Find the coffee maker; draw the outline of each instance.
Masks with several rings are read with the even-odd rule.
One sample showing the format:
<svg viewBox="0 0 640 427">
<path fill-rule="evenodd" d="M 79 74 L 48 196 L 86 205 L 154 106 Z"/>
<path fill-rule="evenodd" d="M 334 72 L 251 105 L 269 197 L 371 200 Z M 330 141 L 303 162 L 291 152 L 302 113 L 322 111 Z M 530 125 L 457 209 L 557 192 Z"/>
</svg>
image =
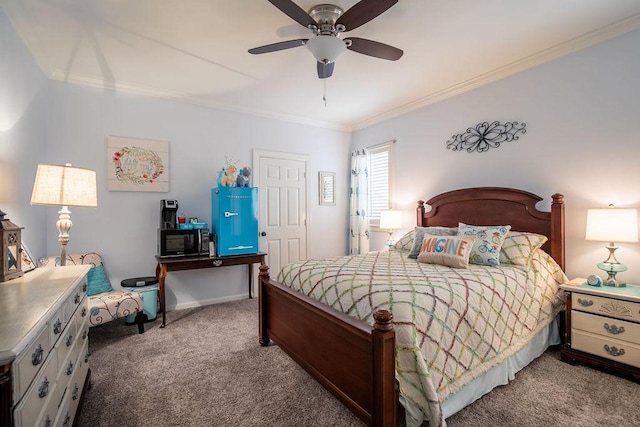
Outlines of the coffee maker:
<svg viewBox="0 0 640 427">
<path fill-rule="evenodd" d="M 176 229 L 177 219 L 178 202 L 179 201 L 175 200 L 164 199 L 160 201 L 161 203 L 160 229 Z"/>
</svg>

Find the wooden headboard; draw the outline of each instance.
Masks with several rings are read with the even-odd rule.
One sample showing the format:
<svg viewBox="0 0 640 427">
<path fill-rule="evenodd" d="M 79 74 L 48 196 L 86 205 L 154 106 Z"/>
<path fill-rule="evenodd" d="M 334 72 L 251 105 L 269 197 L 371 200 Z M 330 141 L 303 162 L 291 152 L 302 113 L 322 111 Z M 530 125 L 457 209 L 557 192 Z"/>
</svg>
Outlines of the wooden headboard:
<svg viewBox="0 0 640 427">
<path fill-rule="evenodd" d="M 478 187 L 451 191 L 435 196 L 426 202 L 419 200 L 417 208 L 417 225 L 422 227 L 431 226 L 457 227 L 459 222 L 475 225 L 511 225 L 512 230 L 531 232 L 547 236 L 548 240 L 542 248 L 551 255 L 561 268 L 565 270 L 565 238 L 564 195 L 555 193 L 552 197 L 551 212 L 546 212 L 538 210 L 535 205 L 543 199 L 535 194 L 516 189 L 496 187 Z M 425 205 L 431 206 L 430 211 L 426 211 Z"/>
</svg>

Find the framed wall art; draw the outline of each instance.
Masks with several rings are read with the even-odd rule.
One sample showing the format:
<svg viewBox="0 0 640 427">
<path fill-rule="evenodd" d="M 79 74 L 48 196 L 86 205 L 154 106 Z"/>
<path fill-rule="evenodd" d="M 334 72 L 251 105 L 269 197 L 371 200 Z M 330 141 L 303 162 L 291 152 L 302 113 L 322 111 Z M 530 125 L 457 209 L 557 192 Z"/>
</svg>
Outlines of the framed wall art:
<svg viewBox="0 0 640 427">
<path fill-rule="evenodd" d="M 335 173 L 331 172 L 319 172 L 319 205 L 335 205 Z"/>
<path fill-rule="evenodd" d="M 169 143 L 165 141 L 159 141 L 112 136 L 108 136 L 107 146 L 108 191 L 136 191 L 169 192 Z"/>
</svg>

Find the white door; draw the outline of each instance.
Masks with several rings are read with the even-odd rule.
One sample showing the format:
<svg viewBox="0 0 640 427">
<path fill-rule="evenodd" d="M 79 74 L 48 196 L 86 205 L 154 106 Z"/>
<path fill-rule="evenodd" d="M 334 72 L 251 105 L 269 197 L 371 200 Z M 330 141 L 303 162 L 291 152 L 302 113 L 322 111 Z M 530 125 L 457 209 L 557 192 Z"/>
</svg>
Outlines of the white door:
<svg viewBox="0 0 640 427">
<path fill-rule="evenodd" d="M 259 243 L 260 251 L 267 253 L 266 260 L 271 278 L 275 279 L 281 267 L 289 263 L 307 259 L 308 251 L 308 223 L 307 176 L 309 157 L 304 155 L 254 150 L 253 156 L 254 174 L 254 186 L 259 187 L 259 230 L 260 234 Z"/>
</svg>

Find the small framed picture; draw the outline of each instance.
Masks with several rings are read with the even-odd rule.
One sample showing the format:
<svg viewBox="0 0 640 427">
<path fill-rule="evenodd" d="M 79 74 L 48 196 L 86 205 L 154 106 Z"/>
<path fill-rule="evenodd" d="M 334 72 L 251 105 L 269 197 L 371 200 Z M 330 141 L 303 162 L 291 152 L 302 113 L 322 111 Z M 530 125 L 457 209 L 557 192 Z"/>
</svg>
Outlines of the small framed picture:
<svg viewBox="0 0 640 427">
<path fill-rule="evenodd" d="M 36 268 L 36 264 L 35 262 L 28 251 L 26 247 L 23 242 L 20 253 L 21 257 L 22 272 L 27 272 L 35 269 Z"/>
<path fill-rule="evenodd" d="M 319 172 L 319 205 L 335 205 L 335 173 L 331 172 Z"/>
</svg>

